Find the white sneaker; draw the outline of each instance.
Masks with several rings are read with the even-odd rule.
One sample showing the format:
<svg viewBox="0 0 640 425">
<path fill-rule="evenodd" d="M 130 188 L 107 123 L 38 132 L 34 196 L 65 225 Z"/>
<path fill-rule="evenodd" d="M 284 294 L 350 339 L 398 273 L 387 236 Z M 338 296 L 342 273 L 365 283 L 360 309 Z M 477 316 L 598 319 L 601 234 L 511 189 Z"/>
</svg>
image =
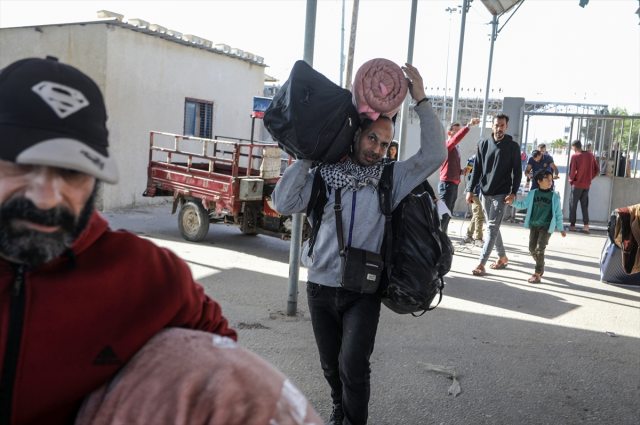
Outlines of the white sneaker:
<svg viewBox="0 0 640 425">
<path fill-rule="evenodd" d="M 475 246 L 480 247 L 482 248 L 484 245 L 484 241 L 481 239 L 477 239 L 479 240 L 475 240 Z"/>
<path fill-rule="evenodd" d="M 471 243 L 472 244 L 474 243 L 474 239 L 468 236 L 465 236 L 463 240 L 463 243 L 467 244 Z"/>
</svg>

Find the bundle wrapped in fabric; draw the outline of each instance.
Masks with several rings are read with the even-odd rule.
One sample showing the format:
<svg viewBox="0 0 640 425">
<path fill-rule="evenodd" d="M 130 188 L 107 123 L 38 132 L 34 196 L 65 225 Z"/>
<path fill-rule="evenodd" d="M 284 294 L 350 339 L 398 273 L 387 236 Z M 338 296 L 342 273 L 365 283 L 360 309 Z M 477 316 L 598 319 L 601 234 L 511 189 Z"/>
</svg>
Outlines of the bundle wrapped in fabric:
<svg viewBox="0 0 640 425">
<path fill-rule="evenodd" d="M 357 72 L 352 87 L 353 101 L 359 114 L 363 117 L 375 120 L 381 115 L 391 118 L 398 112 L 407 95 L 408 85 L 403 71 L 398 65 L 388 59 L 376 58 L 364 63 Z"/>
<path fill-rule="evenodd" d="M 319 425 L 323 423 L 306 399 L 288 379 L 264 360 L 247 350 L 239 347 L 232 339 L 204 332 L 186 329 L 169 328 L 161 331 L 149 340 L 117 374 L 114 378 L 86 397 L 76 418 L 75 425 L 170 424 L 233 425 Z"/>
</svg>

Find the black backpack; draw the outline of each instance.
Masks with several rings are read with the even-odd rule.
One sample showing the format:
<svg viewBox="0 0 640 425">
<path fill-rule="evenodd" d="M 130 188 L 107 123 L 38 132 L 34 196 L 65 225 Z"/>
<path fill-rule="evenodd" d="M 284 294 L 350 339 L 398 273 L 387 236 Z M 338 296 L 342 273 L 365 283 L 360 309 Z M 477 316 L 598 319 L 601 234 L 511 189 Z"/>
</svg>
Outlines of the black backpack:
<svg viewBox="0 0 640 425">
<path fill-rule="evenodd" d="M 355 134 L 360 125 L 359 115 L 352 102 L 352 94 L 349 90 L 343 89 L 315 70 L 304 61 L 297 61 L 294 66 L 288 79 L 275 96 L 272 102 L 265 112 L 263 122 L 272 137 L 286 153 L 298 159 L 305 159 L 327 163 L 335 163 L 350 153 Z"/>
<path fill-rule="evenodd" d="M 426 180 L 403 199 L 396 208 L 392 211 L 393 163 L 384 169 L 379 186 L 379 196 L 381 208 L 386 217 L 385 234 L 385 269 L 379 290 L 383 304 L 396 313 L 402 314 L 424 312 L 434 309 L 440 303 L 444 286 L 443 276 L 448 273 L 451 267 L 454 249 L 447 235 L 440 230 L 440 219 L 434 202 L 435 194 Z M 431 307 L 432 300 L 439 295 L 438 304 Z"/>
<path fill-rule="evenodd" d="M 385 268 L 378 291 L 384 305 L 396 313 L 403 314 L 432 310 L 438 305 L 431 307 L 431 303 L 438 294 L 441 302 L 444 284 L 443 277 L 450 270 L 454 250 L 451 242 L 447 235 L 440 230 L 440 219 L 434 203 L 435 194 L 429 183 L 425 180 L 400 202 L 396 209 L 392 211 L 393 163 L 385 166 L 378 188 L 381 210 L 386 215 L 385 238 L 382 248 Z M 311 195 L 307 210 L 307 217 L 314 213 L 308 253 L 311 258 L 327 200 L 327 187 L 320 173 L 320 167 L 316 167 Z"/>
</svg>

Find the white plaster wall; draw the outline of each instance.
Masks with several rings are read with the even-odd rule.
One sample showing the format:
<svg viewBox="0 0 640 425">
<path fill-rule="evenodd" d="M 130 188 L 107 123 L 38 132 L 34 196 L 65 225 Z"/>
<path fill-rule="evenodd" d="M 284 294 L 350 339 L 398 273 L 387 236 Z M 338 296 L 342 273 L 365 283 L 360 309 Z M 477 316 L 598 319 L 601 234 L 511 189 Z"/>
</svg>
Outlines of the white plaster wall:
<svg viewBox="0 0 640 425">
<path fill-rule="evenodd" d="M 615 177 L 613 185 L 613 193 L 611 205 L 611 211 L 618 208 L 640 204 L 640 178 L 629 178 Z"/>
<path fill-rule="evenodd" d="M 34 57 L 44 58 L 48 55 L 57 57 L 61 62 L 66 63 L 78 68 L 91 77 L 104 93 L 106 85 L 106 47 L 107 33 L 103 25 L 63 25 L 59 26 L 49 26 L 0 29 L 0 69 L 18 60 Z"/>
<path fill-rule="evenodd" d="M 589 217 L 591 222 L 607 222 L 613 210 L 619 208 L 633 205 L 640 204 L 640 179 L 636 178 L 629 178 L 602 176 L 598 176 L 593 181 L 589 191 Z M 569 200 L 570 186 L 567 186 L 566 200 L 563 204 L 563 215 L 565 220 L 569 220 Z M 576 216 L 578 225 L 582 225 L 582 214 L 580 204 L 578 204 Z M 609 199 L 611 196 L 611 205 L 609 205 Z"/>
<path fill-rule="evenodd" d="M 212 135 L 249 138 L 251 130 L 251 114 L 254 96 L 262 96 L 264 88 L 264 68 L 247 62 L 192 47 L 185 46 L 156 37 L 109 25 L 106 100 L 110 110 L 109 126 L 112 148 L 121 170 L 121 180 L 116 186 L 104 185 L 104 210 L 154 203 L 154 198 L 143 198 L 142 194 L 146 188 L 149 145 L 149 132 L 153 130 L 179 134 L 183 134 L 185 98 L 192 98 L 214 102 Z M 202 150 L 199 142 L 185 142 L 180 148 L 198 153 Z M 256 134 L 261 134 L 261 122 L 256 124 Z"/>
<path fill-rule="evenodd" d="M 610 215 L 609 200 L 611 191 L 612 177 L 604 176 L 597 176 L 592 182 L 589 192 L 589 216 L 590 222 L 607 222 Z M 567 185 L 567 189 L 565 195 L 565 200 L 563 203 L 563 218 L 569 221 L 570 189 L 570 185 Z M 582 214 L 580 204 L 578 204 L 577 211 L 577 224 L 582 226 Z"/>
<path fill-rule="evenodd" d="M 251 131 L 251 114 L 254 96 L 262 96 L 264 89 L 264 68 L 241 60 L 173 42 L 106 23 L 84 25 L 62 25 L 5 29 L 0 29 L 0 68 L 17 60 L 30 57 L 56 56 L 63 62 L 78 68 L 94 79 L 104 94 L 109 119 L 107 124 L 110 134 L 110 152 L 116 157 L 121 179 L 117 185 L 104 184 L 97 207 L 107 211 L 127 207 L 162 202 L 161 198 L 143 198 L 142 194 L 146 188 L 149 147 L 149 131 L 154 130 L 179 134 L 183 134 L 185 97 L 213 101 L 213 135 L 249 138 Z M 193 142 L 181 145 L 184 150 L 201 151 L 199 143 Z M 262 121 L 256 120 L 256 135 L 262 134 Z"/>
</svg>

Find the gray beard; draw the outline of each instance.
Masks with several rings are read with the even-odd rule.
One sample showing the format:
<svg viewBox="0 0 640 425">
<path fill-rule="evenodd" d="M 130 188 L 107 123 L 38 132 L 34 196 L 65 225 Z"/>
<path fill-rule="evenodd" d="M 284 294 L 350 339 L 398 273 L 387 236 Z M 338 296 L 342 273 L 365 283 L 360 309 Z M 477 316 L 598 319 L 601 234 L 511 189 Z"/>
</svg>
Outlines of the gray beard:
<svg viewBox="0 0 640 425">
<path fill-rule="evenodd" d="M 29 268 L 36 268 L 48 262 L 61 255 L 70 248 L 87 226 L 93 213 L 97 188 L 97 183 L 91 195 L 77 218 L 67 209 L 38 210 L 27 198 L 11 199 L 0 206 L 0 254 L 11 261 L 25 265 Z M 46 225 L 60 225 L 60 229 L 51 233 L 47 233 L 24 227 L 17 228 L 12 222 L 17 219 L 23 219 Z M 29 220 L 30 217 L 37 217 L 37 219 Z"/>
</svg>

